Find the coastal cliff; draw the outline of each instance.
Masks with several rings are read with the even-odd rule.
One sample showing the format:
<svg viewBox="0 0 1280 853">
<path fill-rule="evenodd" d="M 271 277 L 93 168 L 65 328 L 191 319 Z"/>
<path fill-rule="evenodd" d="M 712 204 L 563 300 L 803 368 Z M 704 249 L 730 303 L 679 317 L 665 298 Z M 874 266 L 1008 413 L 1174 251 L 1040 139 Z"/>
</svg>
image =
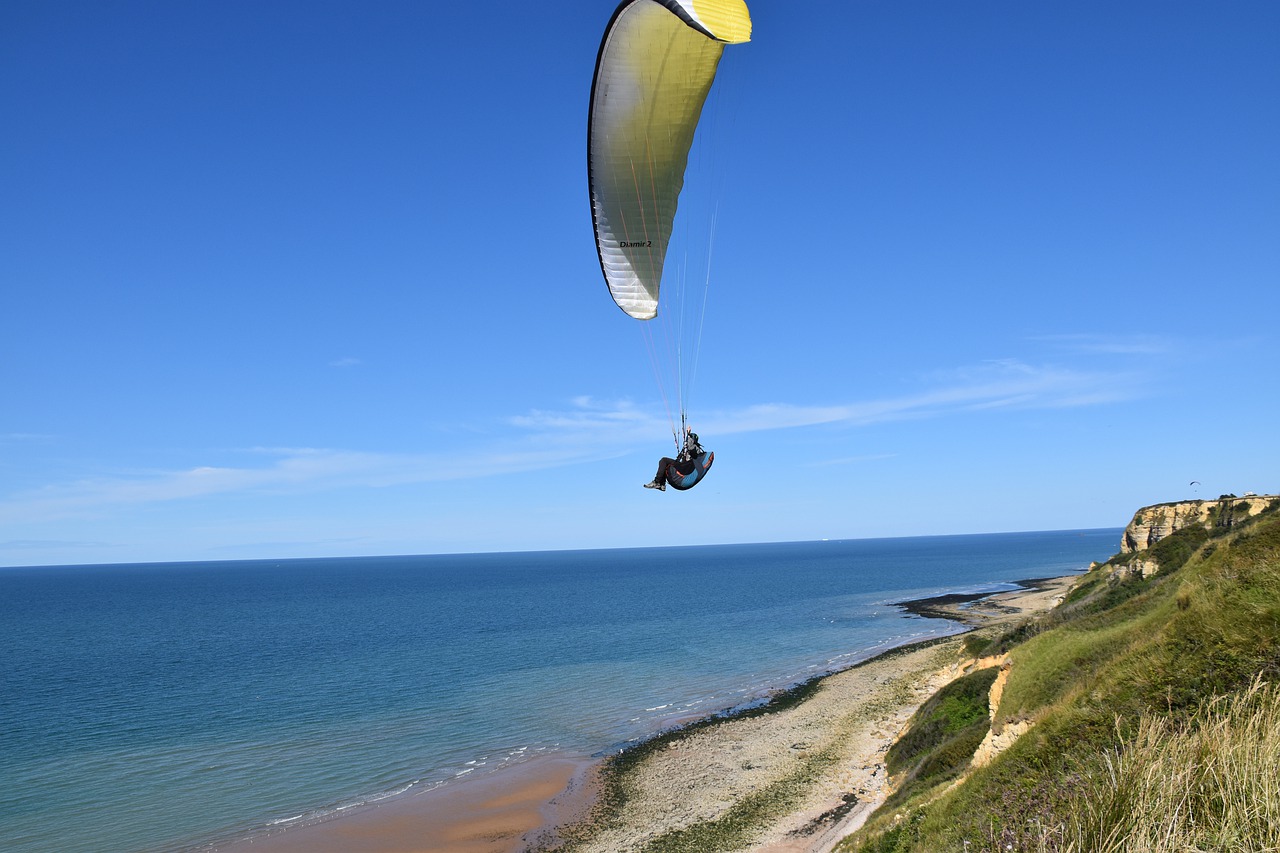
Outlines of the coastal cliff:
<svg viewBox="0 0 1280 853">
<path fill-rule="evenodd" d="M 1112 853 L 1141 849 L 1161 853 L 1193 849 L 1257 851 L 1280 849 L 1280 791 L 1257 780 L 1280 778 L 1280 506 L 1278 495 L 1159 504 L 1139 510 L 1125 531 L 1120 554 L 1092 567 L 1056 607 L 1022 624 L 974 631 L 964 647 L 989 668 L 973 670 L 924 704 L 890 751 L 888 797 L 861 829 L 835 845 L 839 853 L 931 853 L 938 850 L 1089 851 Z M 893 748 L 922 742 L 908 763 L 893 764 Z M 972 698 L 961 702 L 965 678 Z"/>
<path fill-rule="evenodd" d="M 1144 507 L 1137 511 L 1123 533 L 1121 544 L 1121 554 L 1129 554 L 1145 550 L 1177 531 L 1192 525 L 1200 525 L 1206 528 L 1230 528 L 1243 521 L 1259 514 L 1280 499 L 1277 495 L 1250 495 L 1244 497 L 1224 496 L 1215 500 L 1195 500 L 1165 503 Z"/>
</svg>

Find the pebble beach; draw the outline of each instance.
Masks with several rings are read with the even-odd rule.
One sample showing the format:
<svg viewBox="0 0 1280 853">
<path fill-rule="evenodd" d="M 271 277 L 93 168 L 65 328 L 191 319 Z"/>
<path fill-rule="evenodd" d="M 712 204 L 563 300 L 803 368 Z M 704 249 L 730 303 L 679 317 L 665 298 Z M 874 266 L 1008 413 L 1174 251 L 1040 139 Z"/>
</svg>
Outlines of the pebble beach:
<svg viewBox="0 0 1280 853">
<path fill-rule="evenodd" d="M 974 664 L 964 658 L 962 634 L 896 648 L 849 668 L 794 688 L 763 707 L 693 722 L 631 748 L 625 758 L 545 757 L 486 779 L 408 797 L 350 815 L 226 848 L 237 853 L 358 850 L 373 853 L 504 853 L 561 849 L 593 853 L 625 853 L 685 841 L 690 849 L 762 851 L 769 853 L 824 853 L 860 826 L 893 789 L 885 769 L 885 754 L 922 702 Z M 1074 576 L 1024 582 L 1018 590 L 984 595 L 946 596 L 901 604 L 912 612 L 951 618 L 973 629 L 1021 620 L 1053 607 L 1079 578 Z M 611 810 L 605 801 L 623 792 L 625 806 Z"/>
</svg>

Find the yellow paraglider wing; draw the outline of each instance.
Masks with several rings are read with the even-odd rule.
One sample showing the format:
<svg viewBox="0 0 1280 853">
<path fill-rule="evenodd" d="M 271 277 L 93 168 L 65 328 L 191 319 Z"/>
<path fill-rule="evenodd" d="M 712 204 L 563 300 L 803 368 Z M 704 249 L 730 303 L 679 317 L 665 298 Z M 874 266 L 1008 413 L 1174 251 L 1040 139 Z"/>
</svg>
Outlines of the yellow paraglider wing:
<svg viewBox="0 0 1280 853">
<path fill-rule="evenodd" d="M 750 39 L 751 21 L 743 0 L 627 0 L 618 7 L 602 41 L 593 82 L 588 131 L 588 174 L 597 247 L 602 271 L 615 302 L 631 317 L 647 321 L 656 315 L 663 267 L 694 133 L 721 56 L 723 44 L 744 42 Z"/>
</svg>

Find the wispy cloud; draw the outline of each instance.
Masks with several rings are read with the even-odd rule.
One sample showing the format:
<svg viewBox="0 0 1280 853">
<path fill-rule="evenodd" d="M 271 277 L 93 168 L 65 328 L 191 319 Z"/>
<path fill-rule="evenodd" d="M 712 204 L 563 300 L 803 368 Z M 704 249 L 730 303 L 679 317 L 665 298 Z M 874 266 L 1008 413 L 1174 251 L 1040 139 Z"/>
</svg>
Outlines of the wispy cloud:
<svg viewBox="0 0 1280 853">
<path fill-rule="evenodd" d="M 536 410 L 508 419 L 516 432 L 506 440 L 430 453 L 383 453 L 324 448 L 253 448 L 232 455 L 238 464 L 200 465 L 181 470 L 142 471 L 57 484 L 0 499 L 0 524 L 99 515 L 132 505 L 178 501 L 232 494 L 294 494 L 345 488 L 374 488 L 495 476 L 548 469 L 624 455 L 667 431 L 669 421 L 628 401 L 605 401 L 581 396 L 561 410 Z M 1130 399 L 1143 394 L 1143 381 L 1137 374 L 1090 372 L 1011 361 L 997 361 L 939 373 L 928 378 L 928 390 L 896 397 L 823 405 L 768 403 L 703 415 L 696 426 L 706 437 L 831 425 L 854 427 L 900 420 L 916 420 L 1004 410 L 1090 406 Z M 866 457 L 859 457 L 830 462 L 843 465 Z"/>
<path fill-rule="evenodd" d="M 435 454 L 380 453 L 312 448 L 290 449 L 254 449 L 250 455 L 268 461 L 251 465 L 201 466 L 175 471 L 147 471 L 52 485 L 0 501 L 0 523 L 18 523 L 94 514 L 124 506 L 192 499 L 237 493 L 290 494 L 340 488 L 371 488 L 499 475 L 561 466 L 580 458 L 569 446 L 516 449 L 492 448 L 479 453 Z"/>
<path fill-rule="evenodd" d="M 817 460 L 806 463 L 806 467 L 829 467 L 861 464 L 867 462 L 877 461 L 885 459 L 896 458 L 898 454 L 890 453 L 879 453 L 829 459 Z"/>
<path fill-rule="evenodd" d="M 1098 334 L 1079 333 L 1036 336 L 1029 340 L 1050 344 L 1064 351 L 1087 354 L 1126 355 L 1163 355 L 1169 353 L 1173 348 L 1170 342 L 1158 336 L 1138 333 L 1114 336 L 1106 336 Z"/>
<path fill-rule="evenodd" d="M 52 440 L 53 436 L 47 434 L 14 432 L 12 433 L 0 433 L 0 444 L 11 444 L 35 442 L 48 442 Z"/>
<path fill-rule="evenodd" d="M 361 359 L 352 357 L 343 357 L 329 362 L 329 366 L 337 368 L 349 368 L 361 365 L 362 361 Z"/>
<path fill-rule="evenodd" d="M 511 425 L 548 438 L 561 436 L 573 442 L 593 441 L 605 435 L 612 441 L 634 434 L 653 434 L 654 430 L 665 430 L 668 423 L 652 412 L 641 409 L 629 400 L 613 401 L 599 401 L 592 397 L 575 397 L 571 402 L 570 409 L 557 411 L 535 409 L 507 420 Z"/>
<path fill-rule="evenodd" d="M 825 406 L 798 406 L 786 404 L 757 405 L 739 411 L 722 413 L 702 422 L 707 434 L 726 434 L 833 424 L 857 426 L 900 420 L 913 420 L 994 409 L 1063 408 L 1099 405 L 1142 396 L 1145 392 L 1142 377 L 1134 372 L 1087 372 L 1052 366 L 1035 366 L 1013 360 L 1001 360 L 934 374 L 930 390 L 891 398 Z"/>
<path fill-rule="evenodd" d="M 112 547 L 111 543 L 96 541 L 65 540 L 27 539 L 0 541 L 0 550 L 10 550 L 15 551 L 28 550 L 41 551 L 53 548 L 65 549 L 84 548 L 97 548 Z"/>
</svg>

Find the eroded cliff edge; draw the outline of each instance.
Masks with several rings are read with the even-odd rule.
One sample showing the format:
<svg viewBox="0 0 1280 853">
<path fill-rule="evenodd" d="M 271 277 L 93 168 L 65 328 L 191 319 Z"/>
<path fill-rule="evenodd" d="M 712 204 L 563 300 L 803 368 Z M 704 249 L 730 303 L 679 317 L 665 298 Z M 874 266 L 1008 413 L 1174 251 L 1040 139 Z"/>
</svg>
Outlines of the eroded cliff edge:
<svg viewBox="0 0 1280 853">
<path fill-rule="evenodd" d="M 1121 543 L 1121 554 L 1127 554 L 1145 550 L 1178 530 L 1197 524 L 1207 528 L 1230 528 L 1251 517 L 1258 515 L 1280 499 L 1280 495 L 1263 495 L 1247 494 L 1243 497 L 1228 495 L 1216 499 L 1183 501 L 1158 504 L 1139 509 L 1124 531 Z"/>
</svg>

